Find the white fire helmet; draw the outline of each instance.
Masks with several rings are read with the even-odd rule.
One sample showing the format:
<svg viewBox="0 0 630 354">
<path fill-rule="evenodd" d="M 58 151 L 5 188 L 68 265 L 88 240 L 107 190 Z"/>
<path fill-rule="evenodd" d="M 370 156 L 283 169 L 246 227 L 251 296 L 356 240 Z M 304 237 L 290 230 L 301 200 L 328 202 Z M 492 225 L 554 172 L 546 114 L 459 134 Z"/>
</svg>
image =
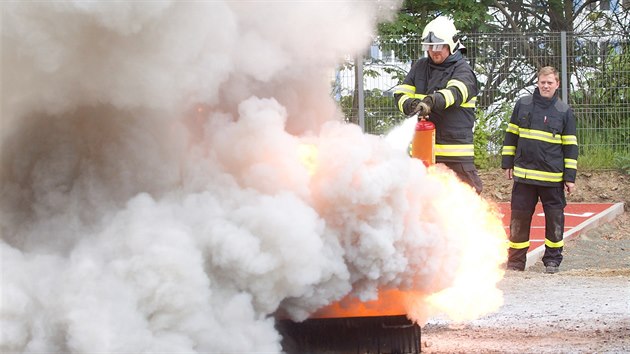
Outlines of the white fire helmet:
<svg viewBox="0 0 630 354">
<path fill-rule="evenodd" d="M 452 54 L 457 50 L 462 49 L 463 47 L 455 35 L 459 32 L 454 25 L 452 20 L 443 16 L 439 16 L 427 24 L 423 31 L 421 44 L 423 50 L 427 51 L 431 45 L 433 50 L 436 51 L 443 49 L 439 45 L 448 45 L 450 49 L 450 53 Z"/>
</svg>

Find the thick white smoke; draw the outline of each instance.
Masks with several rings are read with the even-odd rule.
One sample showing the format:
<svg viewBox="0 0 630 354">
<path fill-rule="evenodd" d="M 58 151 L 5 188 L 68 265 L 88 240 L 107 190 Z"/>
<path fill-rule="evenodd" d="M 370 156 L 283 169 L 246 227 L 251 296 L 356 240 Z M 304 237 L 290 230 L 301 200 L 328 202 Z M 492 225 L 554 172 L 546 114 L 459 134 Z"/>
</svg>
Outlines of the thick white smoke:
<svg viewBox="0 0 630 354">
<path fill-rule="evenodd" d="M 0 348 L 2 352 L 280 352 L 280 335 L 275 331 L 273 314 L 281 312 L 298 321 L 350 293 L 367 300 L 375 297 L 379 288 L 402 288 L 426 296 L 451 286 L 472 242 L 487 246 L 486 266 L 495 267 L 501 260 L 494 251 L 502 246 L 487 204 L 445 170 L 428 173 L 419 161 L 409 159 L 378 137 L 364 135 L 357 126 L 343 124 L 330 93 L 329 73 L 344 55 L 366 49 L 376 24 L 391 17 L 400 1 L 155 1 L 138 2 L 57 1 L 2 2 L 0 246 L 1 258 Z M 421 302 L 408 312 L 422 322 L 427 303 Z M 481 290 L 494 293 L 495 278 Z M 453 220 L 454 211 L 466 225 Z M 311 152 L 305 163 L 304 146 Z"/>
</svg>

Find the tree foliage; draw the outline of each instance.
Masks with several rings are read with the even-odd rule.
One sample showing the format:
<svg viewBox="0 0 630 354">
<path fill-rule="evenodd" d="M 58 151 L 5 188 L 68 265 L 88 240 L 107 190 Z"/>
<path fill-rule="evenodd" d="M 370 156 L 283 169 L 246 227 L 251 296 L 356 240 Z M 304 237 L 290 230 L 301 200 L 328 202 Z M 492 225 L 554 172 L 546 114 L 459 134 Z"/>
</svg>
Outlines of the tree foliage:
<svg viewBox="0 0 630 354">
<path fill-rule="evenodd" d="M 580 123 L 585 132 L 578 136 L 580 145 L 591 145 L 600 146 L 605 144 L 615 146 L 626 146 L 630 140 L 630 110 L 611 109 L 611 107 L 630 107 L 630 75 L 626 74 L 630 72 L 630 43 L 624 42 L 612 47 L 598 62 L 592 64 L 584 74 L 579 86 L 572 92 L 572 100 L 580 103 L 584 108 L 580 110 Z"/>
<path fill-rule="evenodd" d="M 485 31 L 489 29 L 486 24 L 491 18 L 487 11 L 489 6 L 494 0 L 461 0 L 449 2 L 438 0 L 405 0 L 395 21 L 388 23 L 379 24 L 379 34 L 385 36 L 394 36 L 404 38 L 422 34 L 423 29 L 427 23 L 438 16 L 443 15 L 450 17 L 454 20 L 456 27 L 462 31 L 470 32 Z"/>
<path fill-rule="evenodd" d="M 561 67 L 561 49 L 560 40 L 545 42 L 541 39 L 542 34 L 562 32 L 596 33 L 616 29 L 627 38 L 630 36 L 630 11 L 618 8 L 607 11 L 605 6 L 623 6 L 622 1 L 616 2 L 593 0 L 584 0 L 579 2 L 572 0 L 538 0 L 532 1 L 492 0 L 463 0 L 448 2 L 433 0 L 405 0 L 396 19 L 392 22 L 380 24 L 379 31 L 382 48 L 386 50 L 394 50 L 397 57 L 403 60 L 413 60 L 423 55 L 418 46 L 401 46 L 419 35 L 426 24 L 435 17 L 442 15 L 450 16 L 464 38 L 464 44 L 471 50 L 476 51 L 469 56 L 476 58 L 472 64 L 482 75 L 481 79 L 485 95 L 479 103 L 485 108 L 505 97 L 512 99 L 525 86 L 535 82 L 537 69 L 543 66 L 551 65 L 557 68 Z M 506 37 L 491 43 L 481 43 L 478 33 L 503 33 Z M 575 55 L 573 46 L 568 46 L 568 57 Z M 568 72 L 572 71 L 573 62 L 568 62 Z M 516 52 L 524 55 L 516 57 L 509 54 Z M 525 33 L 541 35 L 525 37 Z"/>
</svg>

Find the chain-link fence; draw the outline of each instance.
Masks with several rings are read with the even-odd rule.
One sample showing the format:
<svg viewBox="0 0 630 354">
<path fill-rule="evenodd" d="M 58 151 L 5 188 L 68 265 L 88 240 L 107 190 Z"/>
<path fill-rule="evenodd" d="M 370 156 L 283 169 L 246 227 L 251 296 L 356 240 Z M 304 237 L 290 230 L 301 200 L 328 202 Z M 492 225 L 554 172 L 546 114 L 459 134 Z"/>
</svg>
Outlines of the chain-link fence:
<svg viewBox="0 0 630 354">
<path fill-rule="evenodd" d="M 536 73 L 540 67 L 550 65 L 557 68 L 561 75 L 560 96 L 572 106 L 577 118 L 579 145 L 582 153 L 606 152 L 612 155 L 630 155 L 630 41 L 613 33 L 594 35 L 561 32 L 540 34 L 536 33 L 521 34 L 509 33 L 467 35 L 463 42 L 467 49 L 466 55 L 477 75 L 481 92 L 478 98 L 478 116 L 489 136 L 489 151 L 494 154 L 502 141 L 504 128 L 517 98 L 533 91 L 536 86 Z M 379 38 L 361 61 L 350 61 L 335 73 L 334 94 L 349 121 L 361 123 L 365 131 L 374 134 L 384 134 L 404 118 L 393 104 L 393 88 L 402 80 L 410 68 L 413 60 L 423 55 L 419 38 Z M 354 78 L 362 74 L 363 90 L 359 92 Z"/>
</svg>

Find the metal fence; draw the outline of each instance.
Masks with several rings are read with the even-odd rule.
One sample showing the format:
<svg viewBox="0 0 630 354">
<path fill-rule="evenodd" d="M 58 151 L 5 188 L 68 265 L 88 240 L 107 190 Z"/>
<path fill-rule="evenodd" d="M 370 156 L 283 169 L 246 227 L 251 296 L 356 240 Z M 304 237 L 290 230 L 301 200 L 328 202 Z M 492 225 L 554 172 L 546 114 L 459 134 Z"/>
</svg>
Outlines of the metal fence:
<svg viewBox="0 0 630 354">
<path fill-rule="evenodd" d="M 491 153 L 496 153 L 496 145 L 501 143 L 504 127 L 509 119 L 513 105 L 517 98 L 535 90 L 537 68 L 548 65 L 558 68 L 561 75 L 560 96 L 572 106 L 577 118 L 579 144 L 582 153 L 606 152 L 612 155 L 630 155 L 630 41 L 613 33 L 594 35 L 562 32 L 558 33 L 527 33 L 470 34 L 462 41 L 467 48 L 466 55 L 477 75 L 480 89 L 478 100 L 478 115 L 489 131 Z M 333 95 L 339 102 L 348 120 L 360 124 L 367 133 L 384 134 L 404 118 L 394 105 L 393 89 L 404 77 L 410 68 L 413 60 L 422 55 L 419 38 L 379 38 L 361 60 L 349 61 L 334 74 Z"/>
</svg>

